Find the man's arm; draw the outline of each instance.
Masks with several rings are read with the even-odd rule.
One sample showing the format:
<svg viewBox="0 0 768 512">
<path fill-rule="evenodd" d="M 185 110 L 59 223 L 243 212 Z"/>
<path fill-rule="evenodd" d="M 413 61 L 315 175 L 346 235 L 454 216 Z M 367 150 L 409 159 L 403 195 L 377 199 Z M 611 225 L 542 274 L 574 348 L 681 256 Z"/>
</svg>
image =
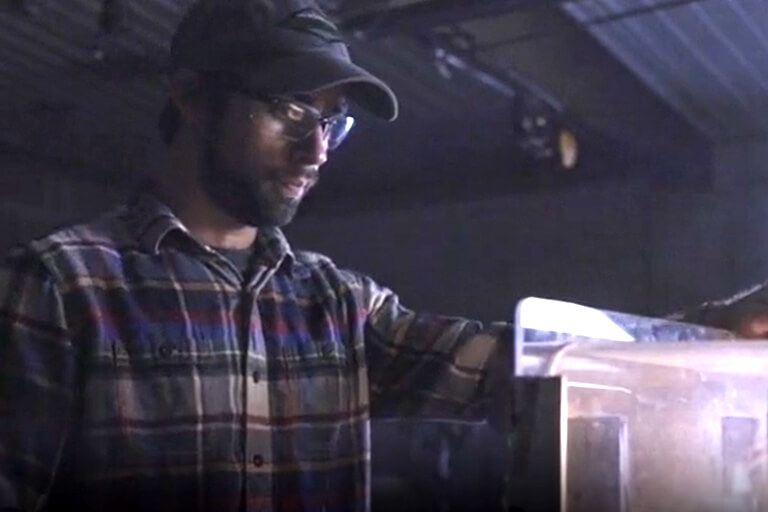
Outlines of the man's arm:
<svg viewBox="0 0 768 512">
<path fill-rule="evenodd" d="M 32 511 L 42 507 L 53 482 L 70 422 L 74 393 L 75 356 L 73 347 L 68 335 L 61 296 L 55 281 L 37 256 L 28 252 L 19 251 L 9 256 L 0 266 L 0 509 Z"/>
<path fill-rule="evenodd" d="M 451 419 L 482 419 L 488 416 L 490 398 L 497 387 L 510 377 L 511 324 L 501 322 L 488 325 L 476 321 L 414 312 L 402 306 L 398 298 L 392 291 L 378 285 L 369 278 L 358 276 L 368 310 L 366 329 L 366 358 L 369 370 L 372 413 L 381 416 L 412 416 Z"/>
</svg>

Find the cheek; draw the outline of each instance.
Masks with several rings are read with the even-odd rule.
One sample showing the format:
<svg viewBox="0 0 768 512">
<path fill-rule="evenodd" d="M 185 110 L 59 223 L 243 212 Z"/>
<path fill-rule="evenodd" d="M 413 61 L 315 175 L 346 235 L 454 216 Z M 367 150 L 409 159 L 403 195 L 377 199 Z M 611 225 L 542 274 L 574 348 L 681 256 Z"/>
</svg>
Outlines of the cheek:
<svg viewBox="0 0 768 512">
<path fill-rule="evenodd" d="M 262 172 L 262 169 L 279 167 L 288 148 L 283 141 L 262 130 L 253 129 L 247 130 L 241 130 L 224 140 L 222 146 L 222 157 L 228 163 L 250 174 Z"/>
</svg>

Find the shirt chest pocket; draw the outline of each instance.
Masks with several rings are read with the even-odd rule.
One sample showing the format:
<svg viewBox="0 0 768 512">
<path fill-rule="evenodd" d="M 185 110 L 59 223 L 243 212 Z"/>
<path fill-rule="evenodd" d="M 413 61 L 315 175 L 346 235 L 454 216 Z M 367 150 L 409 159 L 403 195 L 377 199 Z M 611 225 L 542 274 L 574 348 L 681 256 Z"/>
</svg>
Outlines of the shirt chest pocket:
<svg viewBox="0 0 768 512">
<path fill-rule="evenodd" d="M 154 469 L 186 462 L 194 463 L 197 447 L 193 429 L 187 427 L 199 413 L 202 402 L 198 384 L 205 367 L 204 360 L 211 357 L 210 345 L 200 340 L 164 330 L 138 332 L 134 330 L 114 336 L 106 336 L 98 340 L 89 362 L 90 370 L 84 384 L 84 422 L 87 432 L 99 441 L 88 445 L 90 451 L 83 456 L 96 471 L 107 471 L 115 467 L 125 470 L 147 466 Z"/>
<path fill-rule="evenodd" d="M 126 428 L 133 426 L 148 426 L 190 417 L 199 407 L 195 383 L 199 381 L 202 370 L 211 364 L 212 352 L 210 345 L 204 338 L 197 338 L 163 329 L 151 331 L 141 331 L 102 340 L 97 351 L 98 368 L 86 384 L 86 401 L 90 418 L 96 424 Z"/>
</svg>

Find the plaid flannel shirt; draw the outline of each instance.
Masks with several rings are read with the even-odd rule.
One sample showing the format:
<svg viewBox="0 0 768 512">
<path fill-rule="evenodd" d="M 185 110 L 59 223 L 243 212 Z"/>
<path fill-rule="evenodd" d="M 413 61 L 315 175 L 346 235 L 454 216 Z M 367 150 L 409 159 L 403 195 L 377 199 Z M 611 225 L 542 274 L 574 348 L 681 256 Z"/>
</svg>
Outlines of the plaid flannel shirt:
<svg viewBox="0 0 768 512">
<path fill-rule="evenodd" d="M 169 209 L 150 196 L 144 196 L 93 222 L 63 229 L 12 252 L 0 270 L 0 506 L 25 510 L 132 511 L 364 511 L 370 508 L 370 414 L 463 417 L 481 414 L 487 387 L 487 368 L 506 326 L 414 313 L 401 306 L 395 294 L 364 276 L 338 268 L 324 255 L 291 250 L 279 229 L 260 229 L 254 249 L 257 255 L 254 275 L 246 282 L 240 272 L 219 253 L 196 242 Z"/>
</svg>

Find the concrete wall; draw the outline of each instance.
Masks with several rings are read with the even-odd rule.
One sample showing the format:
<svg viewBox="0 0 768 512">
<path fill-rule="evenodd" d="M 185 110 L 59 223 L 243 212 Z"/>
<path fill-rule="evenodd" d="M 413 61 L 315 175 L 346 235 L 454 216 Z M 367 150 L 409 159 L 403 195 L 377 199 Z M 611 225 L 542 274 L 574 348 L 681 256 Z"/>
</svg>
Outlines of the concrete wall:
<svg viewBox="0 0 768 512">
<path fill-rule="evenodd" d="M 382 213 L 363 214 L 357 217 L 309 219 L 296 223 L 289 231 L 295 245 L 317 250 L 333 257 L 338 264 L 366 272 L 397 291 L 405 303 L 413 307 L 481 318 L 511 318 L 515 301 L 527 294 L 554 297 L 627 309 L 637 309 L 646 302 L 650 251 L 644 242 L 649 237 L 644 208 L 648 195 L 643 184 L 620 186 L 592 186 L 579 189 Z"/>
<path fill-rule="evenodd" d="M 342 265 L 365 272 L 397 291 L 408 306 L 489 320 L 510 318 L 516 300 L 528 295 L 565 299 L 618 310 L 657 314 L 729 293 L 768 276 L 768 252 L 765 220 L 768 216 L 768 172 L 763 172 L 763 161 L 768 155 L 768 143 L 753 142 L 720 147 L 716 152 L 717 176 L 715 190 L 704 192 L 656 190 L 642 180 L 586 185 L 581 187 L 479 201 L 342 216 L 300 219 L 287 230 L 295 246 L 325 253 Z M 0 157 L 0 249 L 38 235 L 55 226 L 82 219 L 110 206 L 121 197 L 125 189 L 110 180 L 66 178 L 66 173 L 30 159 Z"/>
<path fill-rule="evenodd" d="M 656 215 L 654 238 L 655 261 L 654 274 L 657 304 L 662 304 L 693 299 L 723 296 L 768 278 L 768 167 L 765 162 L 768 157 L 768 141 L 749 141 L 722 145 L 716 148 L 714 156 L 715 180 L 713 191 L 706 193 L 683 192 L 666 194 Z"/>
<path fill-rule="evenodd" d="M 508 319 L 518 298 L 533 295 L 576 301 L 606 308 L 657 315 L 726 295 L 768 277 L 768 239 L 765 221 L 768 217 L 768 175 L 762 163 L 768 156 L 768 142 L 752 142 L 722 146 L 715 151 L 716 181 L 712 191 L 655 189 L 640 179 L 475 202 L 354 216 L 302 219 L 289 229 L 295 245 L 326 253 L 342 265 L 366 272 L 399 292 L 406 305 L 484 319 Z"/>
<path fill-rule="evenodd" d="M 73 170 L 56 168 L 55 164 L 36 161 L 28 157 L 0 155 L 0 250 L 4 251 L 13 245 L 43 234 L 55 227 L 85 219 L 109 207 L 122 197 L 124 190 L 112 179 L 99 180 L 95 179 L 72 178 Z"/>
</svg>

